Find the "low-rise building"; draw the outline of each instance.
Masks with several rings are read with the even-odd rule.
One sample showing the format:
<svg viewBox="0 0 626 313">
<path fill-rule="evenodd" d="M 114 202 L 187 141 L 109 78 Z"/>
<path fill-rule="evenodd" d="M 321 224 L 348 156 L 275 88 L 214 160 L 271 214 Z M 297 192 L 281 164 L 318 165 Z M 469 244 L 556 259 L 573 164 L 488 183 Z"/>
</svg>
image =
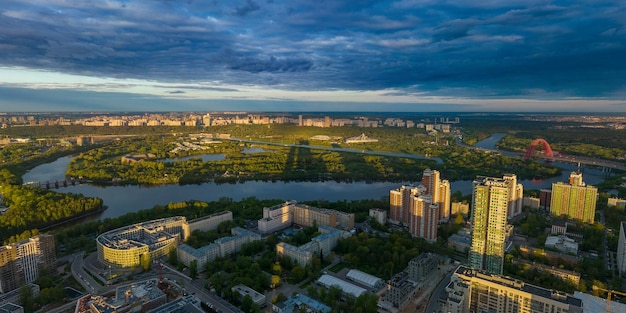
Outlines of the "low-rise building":
<svg viewBox="0 0 626 313">
<path fill-rule="evenodd" d="M 557 236 L 549 236 L 546 238 L 545 245 L 547 247 L 553 248 L 565 253 L 569 253 L 577 255 L 578 251 L 578 243 L 572 239 L 569 238 L 563 235 Z"/>
<path fill-rule="evenodd" d="M 314 299 L 302 294 L 297 294 L 292 296 L 283 302 L 276 303 L 272 305 L 272 312 L 279 313 L 294 313 L 299 312 L 322 313 L 327 313 L 331 311 L 330 307 Z"/>
<path fill-rule="evenodd" d="M 351 269 L 346 275 L 347 279 L 358 283 L 367 287 L 372 291 L 376 291 L 384 286 L 384 282 L 382 279 L 364 272 L 355 269 Z"/>
<path fill-rule="evenodd" d="M 240 227 L 233 227 L 231 231 L 232 236 L 228 237 L 218 238 L 215 242 L 203 247 L 196 249 L 186 244 L 182 244 L 177 247 L 176 250 L 178 261 L 188 266 L 189 266 L 192 261 L 196 261 L 199 269 L 204 268 L 205 264 L 214 260 L 219 257 L 225 257 L 240 251 L 243 244 L 255 241 L 261 240 L 261 236 L 258 234 Z"/>
<path fill-rule="evenodd" d="M 310 227 L 315 225 L 320 226 L 328 226 L 345 230 L 350 230 L 354 228 L 354 214 L 342 212 L 334 210 L 319 208 L 297 203 L 296 201 L 288 201 L 286 203 L 267 208 L 263 208 L 263 218 L 257 221 L 259 232 L 266 234 L 270 233 L 290 227 L 294 224 L 305 227 Z"/>
<path fill-rule="evenodd" d="M 388 211 L 377 208 L 373 208 L 369 210 L 369 217 L 371 217 L 379 223 L 379 224 L 384 225 L 386 224 L 387 218 L 387 212 Z"/>
<path fill-rule="evenodd" d="M 260 293 L 253 289 L 247 286 L 242 284 L 239 284 L 232 287 L 231 289 L 234 293 L 235 292 L 239 293 L 242 299 L 246 296 L 249 296 L 253 302 L 261 307 L 265 306 L 266 304 L 266 299 L 265 295 Z"/>
<path fill-rule="evenodd" d="M 319 256 L 320 259 L 330 254 L 331 250 L 335 247 L 337 243 L 340 239 L 349 237 L 352 234 L 327 226 L 317 227 L 321 234 L 313 238 L 310 242 L 298 247 L 282 242 L 277 244 L 276 247 L 277 256 L 282 257 L 287 257 L 304 267 L 308 264 L 310 264 L 314 256 Z"/>
<path fill-rule="evenodd" d="M 559 268 L 555 266 L 549 266 L 517 258 L 513 258 L 511 262 L 525 266 L 528 269 L 532 268 L 537 269 L 541 271 L 548 272 L 553 275 L 556 276 L 565 281 L 569 281 L 578 287 L 580 280 L 580 274 L 576 272 L 563 269 Z"/>
<path fill-rule="evenodd" d="M 328 288 L 335 286 L 341 289 L 343 293 L 351 295 L 357 298 L 362 294 L 367 292 L 366 289 L 362 288 L 343 280 L 333 276 L 327 274 L 323 274 L 317 281 L 318 284 Z"/>
<path fill-rule="evenodd" d="M 617 198 L 608 198 L 608 206 L 614 206 L 622 209 L 626 208 L 626 200 Z"/>
<path fill-rule="evenodd" d="M 539 209 L 540 207 L 540 198 L 532 197 L 528 197 L 524 196 L 522 200 L 522 205 L 528 207 L 529 207 L 532 209 Z"/>
</svg>

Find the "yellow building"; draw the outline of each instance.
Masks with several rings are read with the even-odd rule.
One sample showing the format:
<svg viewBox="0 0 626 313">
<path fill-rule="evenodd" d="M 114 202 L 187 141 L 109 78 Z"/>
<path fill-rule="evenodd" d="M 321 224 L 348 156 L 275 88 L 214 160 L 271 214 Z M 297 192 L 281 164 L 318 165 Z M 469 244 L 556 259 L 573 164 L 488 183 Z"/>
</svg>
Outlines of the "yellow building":
<svg viewBox="0 0 626 313">
<path fill-rule="evenodd" d="M 189 227 L 184 216 L 173 217 L 145 222 L 119 228 L 102 234 L 96 238 L 98 257 L 99 261 L 106 265 L 117 267 L 129 267 L 140 266 L 142 258 L 148 257 L 152 260 L 168 255 L 171 251 L 176 249 L 177 245 L 188 237 L 189 233 Z"/>
</svg>

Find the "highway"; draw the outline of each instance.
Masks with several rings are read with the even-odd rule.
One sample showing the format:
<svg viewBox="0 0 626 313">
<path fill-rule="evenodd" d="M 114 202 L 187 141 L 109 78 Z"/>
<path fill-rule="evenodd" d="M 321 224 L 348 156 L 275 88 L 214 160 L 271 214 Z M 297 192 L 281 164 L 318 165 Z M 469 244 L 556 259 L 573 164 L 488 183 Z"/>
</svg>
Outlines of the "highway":
<svg viewBox="0 0 626 313">
<path fill-rule="evenodd" d="M 299 144 L 293 144 L 277 142 L 270 142 L 254 140 L 243 139 L 237 138 L 229 138 L 229 140 L 242 142 L 249 143 L 271 145 L 287 147 L 295 147 L 313 149 L 331 151 L 354 153 L 373 155 L 395 157 L 407 158 L 411 159 L 430 160 L 434 161 L 438 164 L 443 164 L 442 159 L 438 158 L 422 156 L 423 155 L 418 155 L 402 153 L 384 152 L 367 150 L 342 148 L 321 146 L 315 146 Z"/>
</svg>

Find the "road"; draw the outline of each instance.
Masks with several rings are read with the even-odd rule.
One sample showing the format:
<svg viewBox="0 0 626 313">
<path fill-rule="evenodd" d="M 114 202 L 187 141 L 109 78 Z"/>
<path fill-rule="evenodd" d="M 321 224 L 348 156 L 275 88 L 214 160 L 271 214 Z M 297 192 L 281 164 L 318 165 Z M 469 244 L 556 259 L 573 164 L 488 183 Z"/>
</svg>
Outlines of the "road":
<svg viewBox="0 0 626 313">
<path fill-rule="evenodd" d="M 427 305 L 426 310 L 427 313 L 434 312 L 440 312 L 439 307 L 438 298 L 439 300 L 441 294 L 443 293 L 445 288 L 449 283 L 454 272 L 456 268 L 455 264 L 448 272 L 444 278 L 440 280 L 434 291 L 432 292 Z"/>
<path fill-rule="evenodd" d="M 193 294 L 202 301 L 210 303 L 214 305 L 224 313 L 237 313 L 241 312 L 240 310 L 221 298 L 204 288 L 204 280 L 193 280 L 187 276 L 162 263 L 163 269 L 163 278 L 172 283 L 176 282 L 185 292 Z M 87 292 L 96 295 L 101 295 L 115 291 L 118 286 L 102 286 L 97 282 L 85 271 L 84 256 L 84 252 L 79 252 L 71 256 L 71 269 L 73 277 L 80 283 Z M 158 272 L 154 271 L 140 278 L 143 280 L 158 278 Z M 61 312 L 65 308 L 77 303 L 74 301 L 63 306 L 63 307 L 55 309 L 55 312 Z"/>
<path fill-rule="evenodd" d="M 385 152 L 375 151 L 356 149 L 340 148 L 321 146 L 316 146 L 297 144 L 291 144 L 285 143 L 260 141 L 236 138 L 230 138 L 229 140 L 242 142 L 249 143 L 260 144 L 273 145 L 287 147 L 294 147 L 314 149 L 321 150 L 343 152 L 364 154 L 373 155 L 396 157 L 425 160 L 430 160 L 434 161 L 438 164 L 443 164 L 443 159 L 411 154 L 401 153 Z"/>
</svg>

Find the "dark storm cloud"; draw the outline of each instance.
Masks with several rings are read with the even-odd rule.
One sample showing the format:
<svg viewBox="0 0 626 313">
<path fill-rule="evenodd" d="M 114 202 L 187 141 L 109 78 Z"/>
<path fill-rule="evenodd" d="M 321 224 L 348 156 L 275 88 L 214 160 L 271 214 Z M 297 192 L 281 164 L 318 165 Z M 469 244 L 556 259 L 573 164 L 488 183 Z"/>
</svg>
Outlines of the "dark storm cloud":
<svg viewBox="0 0 626 313">
<path fill-rule="evenodd" d="M 250 13 L 256 11 L 260 9 L 260 6 L 255 2 L 251 0 L 246 0 L 246 1 L 245 5 L 239 6 L 235 8 L 234 13 L 235 15 L 239 16 L 244 17 Z"/>
<path fill-rule="evenodd" d="M 626 87 L 626 18 L 626 3 L 622 1 L 511 1 L 437 0 L 359 1 L 344 0 L 204 1 L 136 1 L 4 0 L 0 12 L 0 66 L 15 66 L 102 77 L 135 78 L 174 83 L 215 82 L 219 85 L 267 85 L 290 90 L 367 90 L 396 89 L 411 94 L 471 97 L 537 97 L 549 94 L 562 97 L 613 97 L 624 94 Z"/>
</svg>

